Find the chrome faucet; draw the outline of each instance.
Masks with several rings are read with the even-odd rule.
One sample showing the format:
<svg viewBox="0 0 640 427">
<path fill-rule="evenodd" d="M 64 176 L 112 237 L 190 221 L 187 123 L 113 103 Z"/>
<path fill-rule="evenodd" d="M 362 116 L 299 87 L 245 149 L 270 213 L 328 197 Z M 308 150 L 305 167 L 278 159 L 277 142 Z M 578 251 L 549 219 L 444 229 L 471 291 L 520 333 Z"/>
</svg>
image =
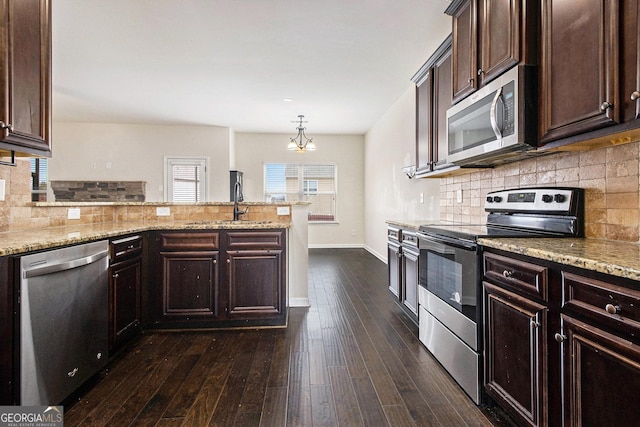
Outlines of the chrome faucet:
<svg viewBox="0 0 640 427">
<path fill-rule="evenodd" d="M 241 190 L 241 186 L 240 182 L 235 182 L 234 187 L 234 204 L 233 217 L 233 221 L 237 221 L 239 220 L 241 215 L 245 215 L 248 210 L 248 207 L 243 210 L 239 209 L 238 204 L 238 202 L 239 194 Z"/>
</svg>

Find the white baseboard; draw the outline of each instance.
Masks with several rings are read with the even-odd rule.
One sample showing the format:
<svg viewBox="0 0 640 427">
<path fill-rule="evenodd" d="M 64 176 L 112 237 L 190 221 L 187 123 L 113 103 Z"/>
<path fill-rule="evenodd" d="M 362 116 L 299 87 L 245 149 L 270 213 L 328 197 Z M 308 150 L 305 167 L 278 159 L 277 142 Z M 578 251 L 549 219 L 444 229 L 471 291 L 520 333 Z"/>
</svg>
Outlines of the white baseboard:
<svg viewBox="0 0 640 427">
<path fill-rule="evenodd" d="M 310 307 L 310 302 L 308 298 L 289 298 L 289 307 Z"/>
<path fill-rule="evenodd" d="M 367 251 L 379 259 L 386 264 L 387 264 L 387 255 L 385 254 L 383 255 L 378 253 L 370 247 L 365 245 L 364 248 Z"/>
<path fill-rule="evenodd" d="M 308 248 L 311 249 L 324 249 L 345 248 L 355 248 L 359 249 L 360 248 L 364 248 L 364 244 L 309 244 Z"/>
</svg>

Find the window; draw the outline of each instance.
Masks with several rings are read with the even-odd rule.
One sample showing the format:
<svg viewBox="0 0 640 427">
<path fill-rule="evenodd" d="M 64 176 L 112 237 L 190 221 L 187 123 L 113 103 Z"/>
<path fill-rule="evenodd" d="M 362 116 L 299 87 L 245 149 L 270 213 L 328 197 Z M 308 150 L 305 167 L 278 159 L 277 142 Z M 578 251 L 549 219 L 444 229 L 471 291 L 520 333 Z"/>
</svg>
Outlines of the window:
<svg viewBox="0 0 640 427">
<path fill-rule="evenodd" d="M 31 200 L 35 202 L 47 200 L 48 176 L 48 168 L 47 159 L 43 158 L 30 158 L 31 167 L 32 185 L 32 190 L 31 192 L 32 196 Z"/>
<path fill-rule="evenodd" d="M 197 202 L 206 201 L 207 193 L 206 189 L 207 177 L 207 167 L 208 159 L 204 158 L 167 158 L 165 160 L 165 200 L 172 202 Z"/>
<path fill-rule="evenodd" d="M 306 201 L 310 202 L 308 216 L 309 222 L 336 222 L 336 198 L 337 168 L 334 164 L 281 164 L 269 163 L 264 165 L 265 201 L 270 202 L 289 202 Z"/>
</svg>

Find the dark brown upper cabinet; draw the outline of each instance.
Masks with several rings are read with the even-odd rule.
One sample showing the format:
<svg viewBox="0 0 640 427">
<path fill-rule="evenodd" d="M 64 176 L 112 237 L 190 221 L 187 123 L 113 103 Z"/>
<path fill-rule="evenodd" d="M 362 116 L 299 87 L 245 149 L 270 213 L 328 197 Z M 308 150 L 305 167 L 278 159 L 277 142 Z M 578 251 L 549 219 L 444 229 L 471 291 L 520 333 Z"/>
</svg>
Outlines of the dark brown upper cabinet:
<svg viewBox="0 0 640 427">
<path fill-rule="evenodd" d="M 50 140 L 51 130 L 51 5 L 49 0 L 0 0 L 0 156 L 13 151 L 18 156 L 22 155 L 51 156 Z"/>
<path fill-rule="evenodd" d="M 577 0 L 570 2 L 542 0 L 542 37 L 540 79 L 541 84 L 540 101 L 540 140 L 541 144 L 557 139 L 620 123 L 619 88 L 620 65 L 619 58 L 619 28 L 620 18 L 618 0 Z"/>
<path fill-rule="evenodd" d="M 622 26 L 623 30 L 621 63 L 622 67 L 621 103 L 622 109 L 622 121 L 627 122 L 640 119 L 640 6 L 637 0 L 622 0 L 623 20 Z"/>
<path fill-rule="evenodd" d="M 451 54 L 452 38 L 450 34 L 445 40 L 414 76 L 412 80 L 416 85 L 416 176 L 418 177 L 446 166 L 447 144 L 446 111 L 452 105 L 451 90 Z"/>
<path fill-rule="evenodd" d="M 453 103 L 459 101 L 516 64 L 520 63 L 532 65 L 537 63 L 537 27 L 539 12 L 538 2 L 531 0 L 454 0 L 445 12 L 452 16 L 453 51 L 452 58 L 452 83 Z"/>
</svg>

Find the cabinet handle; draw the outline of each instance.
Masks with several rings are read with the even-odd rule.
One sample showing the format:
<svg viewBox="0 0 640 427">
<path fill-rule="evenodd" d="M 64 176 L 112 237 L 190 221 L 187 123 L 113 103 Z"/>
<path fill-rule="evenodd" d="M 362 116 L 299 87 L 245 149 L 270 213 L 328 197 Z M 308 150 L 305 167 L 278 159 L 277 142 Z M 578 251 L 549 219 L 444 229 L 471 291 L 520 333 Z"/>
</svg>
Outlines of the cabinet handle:
<svg viewBox="0 0 640 427">
<path fill-rule="evenodd" d="M 513 276 L 513 271 L 505 270 L 504 270 L 502 274 L 504 278 L 512 278 Z"/>
<path fill-rule="evenodd" d="M 600 109 L 603 113 L 604 112 L 613 107 L 613 104 L 607 101 L 605 101 L 600 105 Z"/>
<path fill-rule="evenodd" d="M 620 308 L 619 306 L 615 306 L 612 304 L 606 304 L 605 309 L 609 314 L 618 314 L 620 310 Z"/>
<path fill-rule="evenodd" d="M 561 343 L 567 339 L 567 337 L 566 336 L 559 333 L 557 333 L 554 335 L 554 339 L 558 342 Z"/>
<path fill-rule="evenodd" d="M 632 101 L 636 101 L 636 100 L 640 99 L 640 92 L 638 91 L 633 91 L 631 94 L 630 98 Z"/>
<path fill-rule="evenodd" d="M 67 373 L 67 375 L 71 378 L 72 378 L 77 374 L 78 370 L 78 368 L 74 368 L 73 370 Z"/>
<path fill-rule="evenodd" d="M 540 323 L 532 319 L 531 322 L 531 326 L 535 328 L 537 328 L 541 326 Z"/>
<path fill-rule="evenodd" d="M 3 129 L 7 129 L 11 132 L 13 132 L 13 126 L 10 124 L 5 124 L 4 122 L 0 121 L 0 128 Z"/>
<path fill-rule="evenodd" d="M 483 76 L 481 75 L 485 74 L 485 71 L 481 68 L 480 67 L 477 71 L 477 75 L 479 76 Z"/>
<path fill-rule="evenodd" d="M 473 78 L 469 78 L 468 80 L 468 84 L 471 84 L 469 85 L 473 84 L 474 79 Z"/>
</svg>

